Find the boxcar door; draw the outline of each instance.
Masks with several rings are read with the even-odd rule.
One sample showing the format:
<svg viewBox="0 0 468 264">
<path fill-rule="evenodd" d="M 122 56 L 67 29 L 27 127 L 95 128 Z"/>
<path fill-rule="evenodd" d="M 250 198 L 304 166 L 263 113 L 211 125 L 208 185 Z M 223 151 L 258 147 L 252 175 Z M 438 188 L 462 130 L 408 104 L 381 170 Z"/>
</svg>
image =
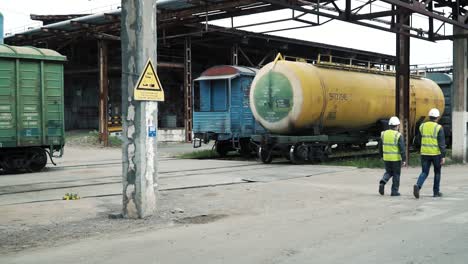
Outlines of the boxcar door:
<svg viewBox="0 0 468 264">
<path fill-rule="evenodd" d="M 16 87 L 17 82 L 16 77 L 16 69 L 15 60 L 7 59 L 0 59 L 0 148 L 5 147 L 16 147 Z"/>
<path fill-rule="evenodd" d="M 42 123 L 41 116 L 43 112 L 41 100 L 42 100 L 41 93 L 41 75 L 40 62 L 36 61 L 30 61 L 22 60 L 19 64 L 19 77 L 18 120 L 17 124 L 20 136 L 20 140 L 19 141 L 21 146 L 35 146 L 42 145 Z"/>
<path fill-rule="evenodd" d="M 241 121 L 242 111 L 242 97 L 241 93 L 240 82 L 241 79 L 242 78 L 239 77 L 229 80 L 230 84 L 230 109 L 231 127 L 231 131 L 230 131 L 232 135 L 237 137 L 240 135 L 241 131 L 242 119 Z"/>
<path fill-rule="evenodd" d="M 63 64 L 44 63 L 44 71 L 43 75 L 44 79 L 44 113 L 44 122 L 46 138 L 46 145 L 59 145 L 63 144 L 64 132 L 64 126 L 63 107 L 64 109 L 63 94 L 64 90 L 62 77 L 63 75 Z"/>
</svg>

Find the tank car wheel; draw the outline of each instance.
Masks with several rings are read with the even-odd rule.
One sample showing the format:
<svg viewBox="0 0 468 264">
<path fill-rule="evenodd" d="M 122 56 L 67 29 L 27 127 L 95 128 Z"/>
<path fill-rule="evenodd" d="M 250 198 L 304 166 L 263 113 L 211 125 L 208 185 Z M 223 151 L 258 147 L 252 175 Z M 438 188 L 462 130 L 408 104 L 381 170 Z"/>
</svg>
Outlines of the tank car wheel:
<svg viewBox="0 0 468 264">
<path fill-rule="evenodd" d="M 318 147 L 313 147 L 309 154 L 309 160 L 320 163 L 325 161 L 328 159 L 328 155 L 327 148 L 322 146 L 316 146 Z"/>
<path fill-rule="evenodd" d="M 271 154 L 271 150 L 267 150 L 269 149 L 263 147 L 259 147 L 258 150 L 258 156 L 261 161 L 265 164 L 267 164 L 271 163 L 273 158 Z"/>
<path fill-rule="evenodd" d="M 47 156 L 46 152 L 42 149 L 40 148 L 37 148 L 30 150 L 30 158 L 29 163 L 28 170 L 32 172 L 38 172 L 40 171 L 46 166 L 47 162 Z"/>
<path fill-rule="evenodd" d="M 298 143 L 290 147 L 289 157 L 290 161 L 294 164 L 302 164 L 306 161 L 306 157 L 308 157 L 308 149 L 307 145 L 300 143 Z"/>
</svg>

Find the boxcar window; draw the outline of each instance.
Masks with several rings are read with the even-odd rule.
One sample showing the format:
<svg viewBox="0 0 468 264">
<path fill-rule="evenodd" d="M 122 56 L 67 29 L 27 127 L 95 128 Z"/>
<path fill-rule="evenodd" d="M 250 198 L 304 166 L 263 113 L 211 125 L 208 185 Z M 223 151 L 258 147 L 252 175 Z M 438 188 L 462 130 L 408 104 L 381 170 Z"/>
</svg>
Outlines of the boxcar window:
<svg viewBox="0 0 468 264">
<path fill-rule="evenodd" d="M 193 85 L 193 103 L 194 111 L 196 112 L 200 112 L 200 82 L 196 81 L 195 81 Z"/>
<path fill-rule="evenodd" d="M 199 90 L 199 96 L 200 94 L 199 101 L 199 108 L 201 112 L 211 111 L 211 82 L 209 81 L 200 81 Z"/>
<path fill-rule="evenodd" d="M 194 87 L 194 96 L 193 100 L 194 106 L 196 112 L 208 112 L 212 111 L 216 112 L 227 111 L 228 107 L 228 80 L 204 80 L 202 81 L 195 82 Z"/>
<path fill-rule="evenodd" d="M 228 80 L 214 80 L 216 81 L 212 81 L 212 110 L 215 111 L 226 111 L 227 109 L 227 84 Z"/>
</svg>

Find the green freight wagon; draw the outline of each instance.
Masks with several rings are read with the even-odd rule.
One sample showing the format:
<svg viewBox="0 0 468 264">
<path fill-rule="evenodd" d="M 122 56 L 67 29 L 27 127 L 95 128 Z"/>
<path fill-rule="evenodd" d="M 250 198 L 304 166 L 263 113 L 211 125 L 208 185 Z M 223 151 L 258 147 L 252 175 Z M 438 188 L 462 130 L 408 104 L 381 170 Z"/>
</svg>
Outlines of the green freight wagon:
<svg viewBox="0 0 468 264">
<path fill-rule="evenodd" d="M 64 143 L 64 95 L 63 67 L 66 57 L 52 50 L 29 47 L 19 47 L 0 44 L 0 171 L 40 171 L 47 165 L 48 155 L 51 161 L 53 156 L 62 156 Z"/>
</svg>

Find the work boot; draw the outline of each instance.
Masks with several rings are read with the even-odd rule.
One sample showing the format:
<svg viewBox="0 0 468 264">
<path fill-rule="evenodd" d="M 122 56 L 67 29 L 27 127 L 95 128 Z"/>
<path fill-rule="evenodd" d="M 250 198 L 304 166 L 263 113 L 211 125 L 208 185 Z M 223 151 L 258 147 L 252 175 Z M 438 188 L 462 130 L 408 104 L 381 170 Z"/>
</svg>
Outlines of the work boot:
<svg viewBox="0 0 468 264">
<path fill-rule="evenodd" d="M 440 192 L 436 193 L 432 196 L 435 197 L 441 197 L 444 195 Z"/>
<path fill-rule="evenodd" d="M 391 193 L 391 196 L 398 196 L 402 195 L 398 192 L 394 192 L 396 193 Z"/>
<path fill-rule="evenodd" d="M 381 183 L 379 185 L 379 193 L 382 195 L 384 195 L 384 189 L 385 185 Z"/>
<path fill-rule="evenodd" d="M 419 199 L 419 193 L 420 189 L 418 185 L 414 185 L 413 189 L 413 193 L 416 199 Z"/>
</svg>

